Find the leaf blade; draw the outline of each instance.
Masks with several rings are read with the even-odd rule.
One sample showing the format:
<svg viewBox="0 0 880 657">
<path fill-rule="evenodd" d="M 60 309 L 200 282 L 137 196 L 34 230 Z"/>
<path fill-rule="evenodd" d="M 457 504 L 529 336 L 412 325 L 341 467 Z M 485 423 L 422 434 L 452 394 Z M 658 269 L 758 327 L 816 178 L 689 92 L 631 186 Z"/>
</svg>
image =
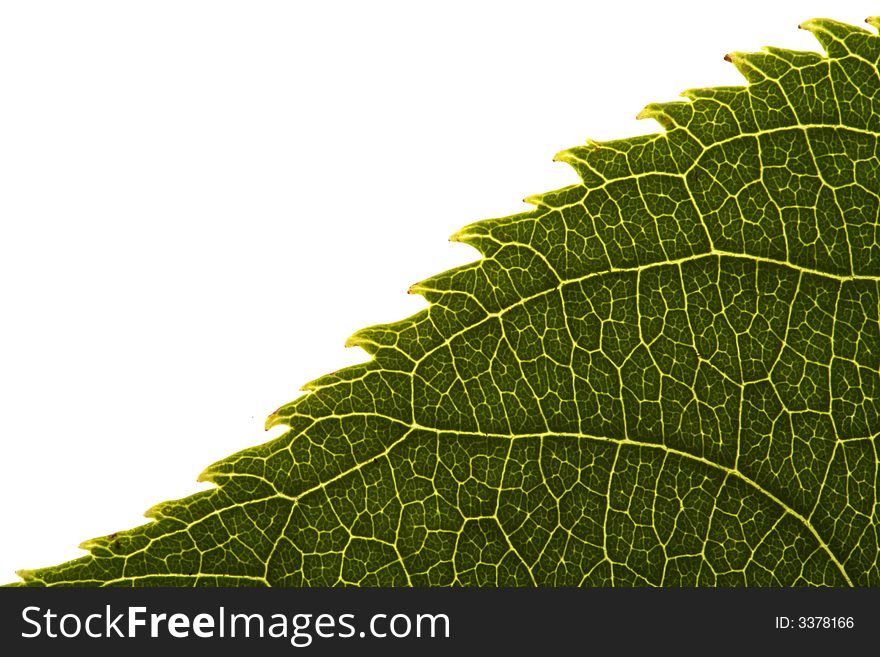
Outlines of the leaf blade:
<svg viewBox="0 0 880 657">
<path fill-rule="evenodd" d="M 151 525 L 86 543 L 92 555 L 63 566 L 23 574 L 29 583 L 245 583 L 295 585 L 639 585 L 644 584 L 877 585 L 877 445 L 880 428 L 876 309 L 880 266 L 876 196 L 869 190 L 876 171 L 877 120 L 864 63 L 876 69 L 880 39 L 860 29 L 822 20 L 805 23 L 827 50 L 828 58 L 780 50 L 729 55 L 749 86 L 687 92 L 691 103 L 652 105 L 642 115 L 660 120 L 667 132 L 569 149 L 556 157 L 573 165 L 584 184 L 529 198 L 535 210 L 468 226 L 453 237 L 476 246 L 484 258 L 413 286 L 432 306 L 406 321 L 361 330 L 354 337 L 374 358 L 310 383 L 307 394 L 271 415 L 266 425 L 289 424 L 287 435 L 212 465 L 202 477 L 219 485 L 210 492 L 153 507 Z"/>
</svg>

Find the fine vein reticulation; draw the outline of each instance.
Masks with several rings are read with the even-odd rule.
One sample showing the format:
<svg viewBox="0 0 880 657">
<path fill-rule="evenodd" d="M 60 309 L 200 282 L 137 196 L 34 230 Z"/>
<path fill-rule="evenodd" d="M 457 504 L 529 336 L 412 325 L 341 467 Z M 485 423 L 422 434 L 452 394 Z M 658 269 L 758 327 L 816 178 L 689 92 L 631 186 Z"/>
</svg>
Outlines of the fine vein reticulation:
<svg viewBox="0 0 880 657">
<path fill-rule="evenodd" d="M 483 258 L 412 286 L 431 306 L 405 321 L 362 329 L 349 340 L 374 358 L 309 383 L 306 395 L 272 413 L 266 426 L 288 425 L 284 436 L 211 465 L 201 476 L 217 488 L 151 508 L 149 525 L 83 543 L 90 554 L 61 566 L 21 572 L 22 585 L 529 586 L 710 586 L 880 586 L 878 500 L 880 432 L 880 36 L 826 19 L 803 23 L 828 54 L 775 49 L 727 56 L 749 82 L 746 86 L 688 90 L 682 102 L 649 105 L 640 116 L 656 119 L 666 130 L 658 134 L 576 147 L 556 156 L 576 169 L 583 183 L 529 199 L 533 211 L 469 225 L 451 238 L 475 246 Z"/>
</svg>

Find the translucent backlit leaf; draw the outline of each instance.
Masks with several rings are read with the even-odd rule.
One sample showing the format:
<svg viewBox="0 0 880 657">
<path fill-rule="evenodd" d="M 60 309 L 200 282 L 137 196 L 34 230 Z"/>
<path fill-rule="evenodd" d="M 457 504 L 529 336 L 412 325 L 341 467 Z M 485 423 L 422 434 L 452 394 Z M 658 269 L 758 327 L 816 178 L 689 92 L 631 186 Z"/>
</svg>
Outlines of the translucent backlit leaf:
<svg viewBox="0 0 880 657">
<path fill-rule="evenodd" d="M 773 49 L 727 56 L 749 82 L 746 86 L 688 90 L 681 102 L 648 105 L 642 113 L 666 129 L 658 134 L 575 147 L 556 156 L 577 170 L 581 184 L 530 198 L 533 211 L 469 225 L 451 238 L 475 246 L 483 258 L 412 286 L 431 306 L 406 320 L 359 330 L 349 339 L 373 359 L 310 382 L 305 395 L 272 413 L 266 425 L 290 427 L 282 437 L 214 463 L 201 476 L 217 488 L 151 508 L 148 525 L 85 542 L 89 555 L 56 567 L 21 572 L 24 585 L 178 585 L 381 586 L 880 585 L 878 478 L 880 427 L 880 36 L 827 19 L 804 22 L 828 54 Z"/>
</svg>

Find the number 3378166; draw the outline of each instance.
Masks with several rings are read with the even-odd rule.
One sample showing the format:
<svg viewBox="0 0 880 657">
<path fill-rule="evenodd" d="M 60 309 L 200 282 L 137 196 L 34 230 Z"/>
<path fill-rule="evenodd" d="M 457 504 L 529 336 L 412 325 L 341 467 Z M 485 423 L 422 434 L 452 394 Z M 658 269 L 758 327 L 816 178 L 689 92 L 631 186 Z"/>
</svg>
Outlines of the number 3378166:
<svg viewBox="0 0 880 657">
<path fill-rule="evenodd" d="M 836 617 L 820 616 L 811 616 L 803 617 L 798 617 L 798 627 L 802 629 L 850 629 L 854 627 L 854 621 L 852 616 L 845 617 L 843 616 Z"/>
</svg>

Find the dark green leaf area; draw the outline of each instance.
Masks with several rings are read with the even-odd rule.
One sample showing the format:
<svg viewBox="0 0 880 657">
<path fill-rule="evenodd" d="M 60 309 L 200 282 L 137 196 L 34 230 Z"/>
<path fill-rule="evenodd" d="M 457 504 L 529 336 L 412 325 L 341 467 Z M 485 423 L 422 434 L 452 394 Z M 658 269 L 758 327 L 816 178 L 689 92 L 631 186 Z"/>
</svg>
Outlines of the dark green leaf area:
<svg viewBox="0 0 880 657">
<path fill-rule="evenodd" d="M 688 91 L 684 102 L 649 105 L 643 112 L 666 128 L 659 134 L 576 147 L 556 156 L 577 170 L 583 183 L 530 198 L 534 211 L 468 225 L 453 237 L 478 249 L 483 258 L 412 286 L 431 306 L 407 320 L 360 330 L 349 340 L 374 358 L 309 383 L 307 394 L 273 413 L 268 424 L 289 426 L 286 435 L 213 464 L 202 476 L 217 488 L 152 509 L 153 524 L 88 542 L 89 556 L 61 566 L 24 573 L 26 584 L 369 586 L 709 586 L 880 585 L 880 220 L 880 82 L 880 36 L 832 21 L 807 21 L 828 55 L 779 50 L 729 55 L 749 85 Z"/>
</svg>

